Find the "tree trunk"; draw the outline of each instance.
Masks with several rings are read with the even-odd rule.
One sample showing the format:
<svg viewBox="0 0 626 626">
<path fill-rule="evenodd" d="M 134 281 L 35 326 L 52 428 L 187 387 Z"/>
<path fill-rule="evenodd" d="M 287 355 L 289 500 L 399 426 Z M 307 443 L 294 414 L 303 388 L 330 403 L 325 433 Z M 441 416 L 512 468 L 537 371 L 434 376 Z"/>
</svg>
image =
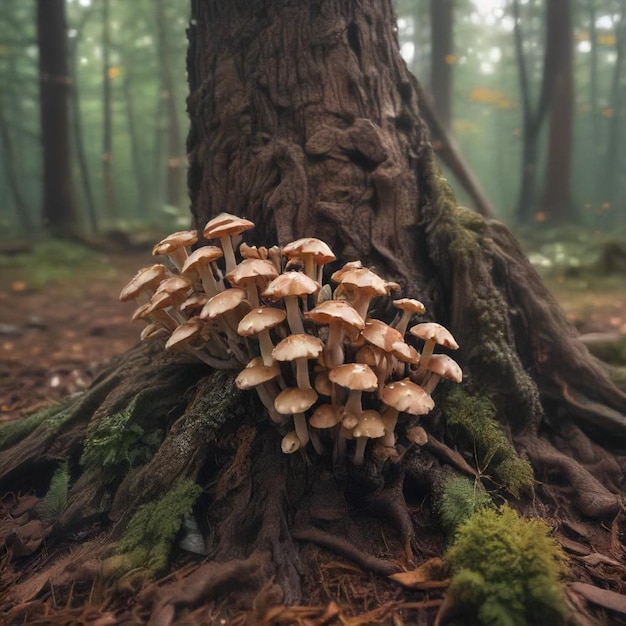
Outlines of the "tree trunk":
<svg viewBox="0 0 626 626">
<path fill-rule="evenodd" d="M 550 57 L 550 64 L 544 68 L 553 85 L 553 95 L 551 101 L 551 113 L 545 185 L 543 197 L 543 209 L 546 216 L 553 222 L 561 223 L 571 220 L 573 212 L 571 201 L 571 167 L 573 144 L 574 87 L 573 82 L 573 28 L 571 0 L 553 0 L 548 3 L 547 28 L 547 37 L 556 52 Z"/>
<path fill-rule="evenodd" d="M 109 220 L 114 220 L 117 216 L 115 192 L 115 186 L 113 176 L 113 120 L 110 66 L 110 52 L 111 48 L 110 33 L 110 0 L 103 0 L 102 7 L 102 30 L 103 88 L 103 98 L 102 102 L 103 112 L 102 142 L 102 174 L 105 210 L 105 214 Z"/>
<path fill-rule="evenodd" d="M 398 54 L 391 1 L 193 0 L 188 37 L 190 187 L 194 222 L 199 229 L 221 210 L 244 215 L 257 223 L 246 235 L 247 244 L 282 245 L 303 236 L 321 236 L 343 262 L 357 259 L 402 286 L 403 294 L 421 298 L 431 317 L 450 327 L 459 342 L 465 392 L 494 404 L 502 431 L 536 470 L 535 493 L 508 494 L 489 465 L 476 467 L 476 440 L 450 429 L 450 390 L 442 387 L 435 411 L 422 419 L 429 445 L 409 447 L 397 463 L 368 458 L 364 465 L 334 464 L 326 455 L 281 453 L 279 434 L 250 395 L 234 388 L 232 375 L 162 350 L 159 341 L 138 346 L 101 375 L 85 395 L 0 436 L 0 482 L 19 494 L 29 489 L 44 493 L 59 459 L 69 459 L 70 490 L 53 527 L 26 527 L 42 504 L 36 498 L 11 505 L 12 522 L 0 528 L 1 536 L 12 536 L 13 556 L 45 548 L 61 555 L 71 538 L 84 537 L 81 547 L 58 560 L 20 562 L 28 571 L 10 593 L 20 611 L 54 584 L 55 598 L 69 581 L 122 572 L 120 583 L 131 594 L 133 579 L 151 566 L 155 541 L 124 549 L 137 533 L 137 515 L 149 529 L 160 524 L 154 508 L 169 494 L 177 505 L 160 506 L 164 528 L 177 531 L 184 516 L 198 519 L 208 555 L 203 565 L 191 562 L 133 596 L 132 612 L 154 624 L 173 624 L 178 618 L 231 623 L 261 623 L 305 621 L 314 609 L 285 618 L 280 605 L 326 603 L 334 592 L 326 582 L 329 570 L 342 582 L 353 574 L 325 552 L 335 552 L 383 580 L 359 578 L 356 584 L 381 610 L 382 599 L 399 597 L 386 578 L 442 544 L 434 532 L 430 498 L 448 474 L 461 471 L 483 480 L 518 507 L 550 517 L 612 519 L 618 513 L 623 492 L 623 459 L 615 453 L 626 446 L 626 396 L 613 386 L 599 363 L 585 350 L 505 226 L 458 207 L 436 166 L 420 111 L 419 88 Z M 410 607 L 369 614 L 362 622 L 396 623 L 401 614 L 412 623 L 433 623 L 433 607 L 418 590 Z M 171 530 L 158 562 L 161 570 L 178 551 Z M 204 488 L 190 500 L 187 491 L 197 483 Z M 333 618 L 316 614 L 320 625 Z"/>
<path fill-rule="evenodd" d="M 431 34 L 431 65 L 430 88 L 433 97 L 436 113 L 446 130 L 450 130 L 452 121 L 452 99 L 454 48 L 454 0 L 430 0 Z"/>
<path fill-rule="evenodd" d="M 39 50 L 41 121 L 43 152 L 43 205 L 42 218 L 44 226 L 54 235 L 65 236 L 76 236 L 79 230 L 72 185 L 69 117 L 70 76 L 68 71 L 67 46 L 67 33 L 64 0 L 37 0 L 37 38 Z"/>
<path fill-rule="evenodd" d="M 165 13 L 165 8 L 162 0 L 157 0 L 155 5 L 159 62 L 161 76 L 162 94 L 167 122 L 167 155 L 166 200 L 168 204 L 174 207 L 180 207 L 183 201 L 183 190 L 184 174 L 186 163 L 178 116 L 176 94 L 171 65 L 167 33 L 167 19 Z"/>
</svg>

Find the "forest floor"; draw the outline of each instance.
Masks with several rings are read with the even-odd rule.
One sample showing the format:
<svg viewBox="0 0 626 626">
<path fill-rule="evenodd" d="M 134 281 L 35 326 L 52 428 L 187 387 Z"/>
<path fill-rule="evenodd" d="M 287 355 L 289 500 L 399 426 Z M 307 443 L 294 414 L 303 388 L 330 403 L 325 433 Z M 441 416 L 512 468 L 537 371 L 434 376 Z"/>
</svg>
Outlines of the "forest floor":
<svg viewBox="0 0 626 626">
<path fill-rule="evenodd" d="M 148 248 L 126 252 L 96 252 L 78 247 L 44 242 L 27 253 L 4 254 L 0 250 L 0 422 L 19 417 L 45 404 L 86 388 L 99 368 L 112 358 L 123 353 L 138 341 L 142 326 L 129 320 L 135 305 L 119 303 L 118 297 L 120 290 L 138 268 L 153 262 Z M 626 291 L 623 274 L 600 276 L 588 272 L 574 271 L 570 268 L 541 270 L 550 289 L 580 333 L 609 333 L 626 334 Z"/>
<path fill-rule="evenodd" d="M 28 252 L 3 253 L 0 245 L 0 423 L 19 418 L 49 403 L 85 389 L 105 363 L 121 355 L 138 341 L 142 326 L 129 320 L 135 305 L 119 303 L 118 297 L 120 290 L 139 268 L 153 262 L 148 248 L 126 251 L 102 252 L 47 242 L 37 245 Z M 624 286 L 625 273 L 613 271 L 601 276 L 587 269 L 549 267 L 549 255 L 538 255 L 536 263 L 552 292 L 577 330 L 582 334 L 597 333 L 626 337 L 626 290 Z M 362 616 L 342 619 L 341 624 L 392 623 L 384 618 L 393 606 L 434 612 L 441 603 L 439 598 L 408 602 L 400 590 L 387 582 L 388 594 L 374 602 L 370 595 L 370 580 L 364 572 L 349 564 L 333 559 L 323 564 L 343 582 L 329 596 L 349 604 L 348 614 Z M 287 620 L 287 613 L 280 614 L 280 623 L 329 624 L 340 609 L 332 602 L 316 608 L 292 607 L 293 620 Z M 571 570 L 568 580 L 591 581 L 582 566 Z M 59 624 L 70 614 L 60 608 L 55 621 L 45 622 Z M 569 550 L 580 550 L 580 545 L 575 541 L 568 541 Z M 111 609 L 109 616 L 119 613 L 122 608 Z"/>
</svg>

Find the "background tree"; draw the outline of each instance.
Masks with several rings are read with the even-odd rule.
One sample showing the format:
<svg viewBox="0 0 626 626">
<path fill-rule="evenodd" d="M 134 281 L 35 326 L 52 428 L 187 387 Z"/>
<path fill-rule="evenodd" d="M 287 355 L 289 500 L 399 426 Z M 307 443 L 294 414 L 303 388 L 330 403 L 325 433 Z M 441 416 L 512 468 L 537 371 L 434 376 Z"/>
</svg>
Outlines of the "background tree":
<svg viewBox="0 0 626 626">
<path fill-rule="evenodd" d="M 430 87 L 438 117 L 446 129 L 450 128 L 452 120 L 452 105 L 453 99 L 452 88 L 454 63 L 456 59 L 454 45 L 454 0 L 430 0 L 430 10 L 432 41 Z"/>
<path fill-rule="evenodd" d="M 621 451 L 626 443 L 626 396 L 610 382 L 604 369 L 586 352 L 507 229 L 458 206 L 436 166 L 420 109 L 419 87 L 398 53 L 391 2 L 377 0 L 285 3 L 281 0 L 193 0 L 188 35 L 190 191 L 194 224 L 199 228 L 222 210 L 245 214 L 258 225 L 244 237 L 248 244 L 282 245 L 298 237 L 316 235 L 330 243 L 340 263 L 358 258 L 424 302 L 431 317 L 450 327 L 462 347 L 459 353 L 465 376 L 464 392 L 456 399 L 444 386 L 438 395 L 438 409 L 422 421 L 431 445 L 410 448 L 398 463 L 369 461 L 364 467 L 332 467 L 327 457 L 282 454 L 276 430 L 249 396 L 233 390 L 232 375 L 163 351 L 159 342 L 142 344 L 101 375 L 85 395 L 53 410 L 51 419 L 33 418 L 6 437 L 0 464 L 0 480 L 17 492 L 27 487 L 46 492 L 61 458 L 67 461 L 68 492 L 54 516 L 55 526 L 39 528 L 47 550 L 62 553 L 69 539 L 97 530 L 97 538 L 52 564 L 31 561 L 30 577 L 10 592 L 23 603 L 57 580 L 93 578 L 94 572 L 136 572 L 165 567 L 181 520 L 193 511 L 205 522 L 209 558 L 136 598 L 133 610 L 151 612 L 157 623 L 173 623 L 177 612 L 218 599 L 228 621 L 240 602 L 266 617 L 265 607 L 311 601 L 319 591 L 316 552 L 306 549 L 314 542 L 356 561 L 363 568 L 384 576 L 399 571 L 395 560 L 412 553 L 427 522 L 423 506 L 450 472 L 467 472 L 519 508 L 551 517 L 611 519 L 620 511 L 624 485 Z M 453 430 L 450 415 L 474 415 L 481 405 L 492 427 L 532 464 L 537 480 L 532 494 L 520 468 L 528 465 L 514 454 L 508 467 L 475 466 L 477 437 L 471 429 Z M 385 518 L 396 532 L 375 533 L 369 515 Z M 608 545 L 611 532 L 592 526 Z M 9 530 L 20 537 L 18 521 Z M 510 477 L 521 479 L 516 490 Z"/>
<path fill-rule="evenodd" d="M 71 163 L 69 112 L 70 78 L 68 69 L 67 48 L 67 32 L 64 0 L 37 0 L 37 38 L 39 54 L 41 118 L 41 137 L 43 149 L 43 202 L 42 217 L 44 225 L 52 234 L 65 236 L 77 234 L 79 229 L 74 197 Z"/>
</svg>

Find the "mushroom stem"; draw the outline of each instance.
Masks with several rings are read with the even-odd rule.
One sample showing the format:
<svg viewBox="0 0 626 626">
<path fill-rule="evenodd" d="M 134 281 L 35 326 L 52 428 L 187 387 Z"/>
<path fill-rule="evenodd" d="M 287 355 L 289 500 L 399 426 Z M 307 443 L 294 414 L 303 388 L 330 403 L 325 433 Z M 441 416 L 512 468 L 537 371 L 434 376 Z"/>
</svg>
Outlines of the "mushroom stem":
<svg viewBox="0 0 626 626">
<path fill-rule="evenodd" d="M 253 309 L 260 307 L 259 298 L 257 287 L 254 281 L 250 281 L 246 286 L 246 290 L 247 298 L 251 305 Z"/>
<path fill-rule="evenodd" d="M 277 412 L 274 406 L 274 401 L 276 394 L 271 391 L 272 386 L 267 383 L 255 386 L 257 394 L 268 412 L 270 418 L 275 424 L 281 425 L 285 423 L 288 417 Z"/>
<path fill-rule="evenodd" d="M 345 407 L 346 412 L 350 413 L 358 417 L 362 412 L 362 405 L 361 401 L 362 397 L 362 390 L 358 389 L 351 389 Z"/>
<path fill-rule="evenodd" d="M 272 355 L 272 351 L 274 348 L 268 329 L 263 329 L 257 336 L 261 353 L 263 360 L 264 366 L 270 366 L 274 363 L 274 359 Z"/>
<path fill-rule="evenodd" d="M 309 435 L 308 428 L 306 420 L 304 413 L 297 413 L 293 415 L 294 427 L 303 448 L 307 444 L 309 440 Z"/>
<path fill-rule="evenodd" d="M 215 369 L 239 369 L 239 362 L 233 359 L 228 360 L 220 359 L 209 355 L 201 349 L 189 347 L 189 351 L 197 358 Z"/>
<path fill-rule="evenodd" d="M 174 266 L 180 271 L 181 271 L 184 264 L 188 256 L 187 250 L 184 246 L 180 246 L 182 247 L 177 248 L 171 252 L 167 255 Z"/>
<path fill-rule="evenodd" d="M 312 428 L 309 430 L 310 440 L 316 453 L 321 456 L 325 454 L 326 450 L 319 433 L 316 429 Z"/>
<path fill-rule="evenodd" d="M 382 414 L 382 418 L 385 426 L 385 434 L 383 440 L 383 445 L 387 447 L 391 447 L 395 446 L 395 429 L 397 422 L 399 411 L 389 405 Z"/>
<path fill-rule="evenodd" d="M 304 334 L 304 329 L 302 320 L 297 300 L 297 296 L 285 296 L 285 304 L 287 315 L 287 320 L 292 334 Z"/>
<path fill-rule="evenodd" d="M 296 370 L 297 386 L 302 389 L 311 389 L 308 367 L 308 362 L 307 358 L 303 357 L 304 358 L 298 358 L 295 362 Z"/>
<path fill-rule="evenodd" d="M 362 465 L 364 461 L 364 455 L 367 442 L 368 438 L 366 437 L 356 437 L 356 445 L 355 454 L 353 460 L 354 465 Z"/>
<path fill-rule="evenodd" d="M 430 376 L 422 386 L 425 392 L 431 395 L 434 390 L 441 379 L 441 376 L 433 372 L 432 371 Z"/>
<path fill-rule="evenodd" d="M 231 237 L 228 235 L 219 238 L 224 254 L 226 273 L 227 274 L 235 268 L 237 264 L 232 243 Z"/>
<path fill-rule="evenodd" d="M 429 360 L 433 353 L 435 345 L 436 345 L 436 341 L 430 339 L 425 342 L 420 358 L 420 367 L 426 368 Z"/>
<path fill-rule="evenodd" d="M 198 270 L 204 290 L 209 298 L 218 294 L 222 291 L 217 284 L 213 275 L 212 271 L 207 267 L 199 267 Z"/>
<path fill-rule="evenodd" d="M 304 256 L 304 269 L 307 276 L 313 280 L 316 280 L 317 276 L 313 255 L 307 254 L 302 256 Z"/>
<path fill-rule="evenodd" d="M 403 311 L 401 317 L 399 321 L 395 327 L 395 329 L 399 332 L 404 336 L 406 332 L 409 321 L 412 315 L 411 311 Z"/>
<path fill-rule="evenodd" d="M 325 349 L 325 365 L 330 369 L 337 367 L 343 364 L 344 360 L 343 337 L 344 337 L 343 325 L 339 322 L 331 322 L 329 325 L 329 333 L 327 343 Z"/>
</svg>

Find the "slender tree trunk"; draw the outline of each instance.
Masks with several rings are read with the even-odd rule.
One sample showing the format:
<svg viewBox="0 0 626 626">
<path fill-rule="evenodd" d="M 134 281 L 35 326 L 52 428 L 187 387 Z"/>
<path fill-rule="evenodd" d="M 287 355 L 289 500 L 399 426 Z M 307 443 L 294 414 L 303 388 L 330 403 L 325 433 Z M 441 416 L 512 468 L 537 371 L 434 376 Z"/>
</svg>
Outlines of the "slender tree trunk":
<svg viewBox="0 0 626 626">
<path fill-rule="evenodd" d="M 103 100 L 102 171 L 105 213 L 110 221 L 117 217 L 117 212 L 113 174 L 113 120 L 110 65 L 110 52 L 111 48 L 110 33 L 110 0 L 103 0 L 102 7 L 102 44 L 103 66 Z"/>
<path fill-rule="evenodd" d="M 6 174 L 7 181 L 13 197 L 17 222 L 24 233 L 32 233 L 33 229 L 33 222 L 31 218 L 30 210 L 22 189 L 20 175 L 18 169 L 13 147 L 13 140 L 10 128 L 5 116 L 2 100 L 0 97 L 0 143 L 2 146 L 2 153 Z"/>
<path fill-rule="evenodd" d="M 543 208 L 546 215 L 554 222 L 564 222 L 572 218 L 573 210 L 571 199 L 571 168 L 573 145 L 574 88 L 573 81 L 573 35 L 572 4 L 571 0 L 552 0 L 548 4 L 548 39 L 556 49 L 550 60 L 550 65 L 545 68 L 545 72 L 550 76 L 553 83 L 553 95 L 551 101 L 550 133 L 549 137 L 545 185 L 543 197 Z"/>
<path fill-rule="evenodd" d="M 186 162 L 177 108 L 177 101 L 168 45 L 167 28 L 167 21 L 163 0 L 156 0 L 155 6 L 156 12 L 157 36 L 157 44 L 161 77 L 162 92 L 164 97 L 164 103 L 167 122 L 167 171 L 166 200 L 169 205 L 176 207 L 180 207 L 183 201 L 183 193 L 184 173 Z"/>
<path fill-rule="evenodd" d="M 87 215 L 92 233 L 98 233 L 98 218 L 91 180 L 89 166 L 84 144 L 81 104 L 78 89 L 78 79 L 77 52 L 82 32 L 92 13 L 92 7 L 85 9 L 80 22 L 76 26 L 76 35 L 70 42 L 68 49 L 69 66 L 72 78 L 71 100 L 72 110 L 72 126 L 77 157 L 82 183 Z"/>
<path fill-rule="evenodd" d="M 43 153 L 43 203 L 42 218 L 44 227 L 54 234 L 59 236 L 76 235 L 78 231 L 78 220 L 72 186 L 69 115 L 70 79 L 68 70 L 67 47 L 67 32 L 64 0 L 37 0 L 37 36 L 39 51 L 41 118 Z"/>
<path fill-rule="evenodd" d="M 450 130 L 452 121 L 452 105 L 454 46 L 454 0 L 430 0 L 431 34 L 431 63 L 430 90 L 432 94 L 436 113 L 446 130 Z"/>
<path fill-rule="evenodd" d="M 589 108 L 591 139 L 590 143 L 592 151 L 588 163 L 590 170 L 591 202 L 595 203 L 599 197 L 600 183 L 598 179 L 599 171 L 599 157 L 601 153 L 602 142 L 600 137 L 598 102 L 599 93 L 598 80 L 598 33 L 596 25 L 597 13 L 596 0 L 589 0 L 587 9 L 589 24 L 590 53 L 589 58 Z"/>
</svg>

